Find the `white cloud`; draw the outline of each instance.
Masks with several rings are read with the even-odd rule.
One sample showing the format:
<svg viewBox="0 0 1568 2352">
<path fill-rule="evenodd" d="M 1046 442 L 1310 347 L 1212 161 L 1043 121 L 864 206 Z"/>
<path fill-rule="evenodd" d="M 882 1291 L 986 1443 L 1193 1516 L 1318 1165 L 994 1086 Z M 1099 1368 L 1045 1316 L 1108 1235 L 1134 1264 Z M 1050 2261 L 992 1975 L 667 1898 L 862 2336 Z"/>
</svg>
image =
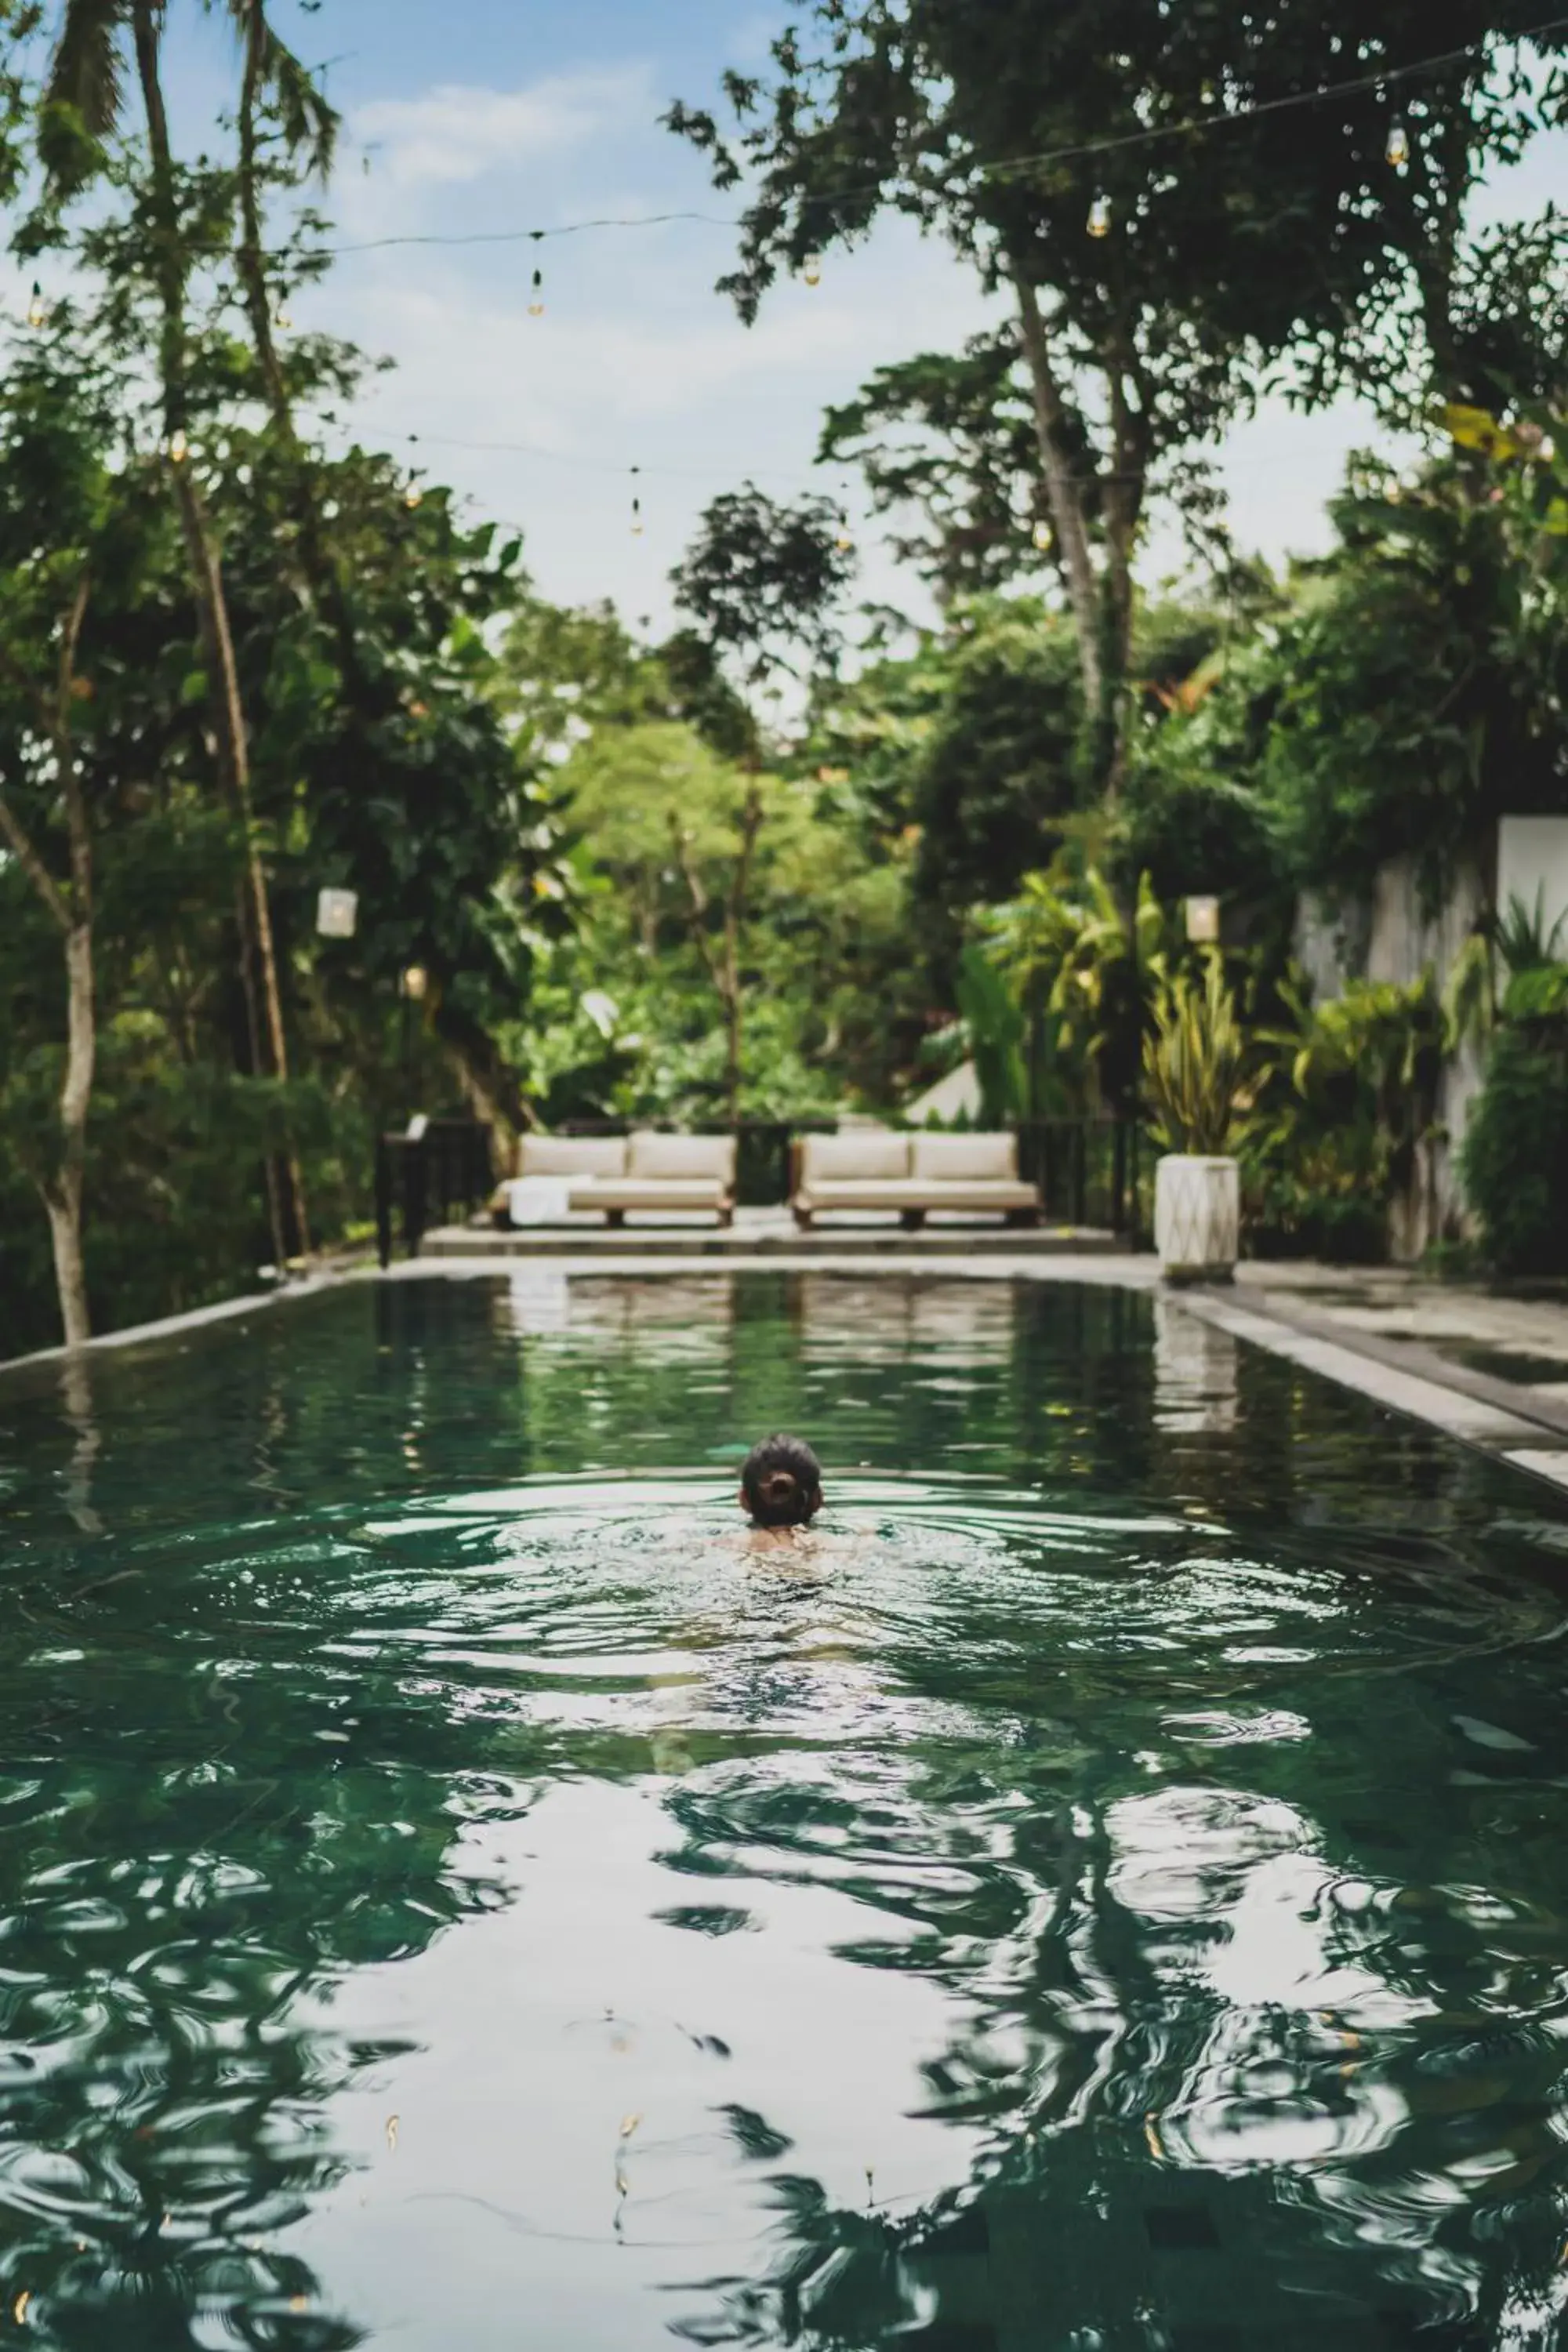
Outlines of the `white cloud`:
<svg viewBox="0 0 1568 2352">
<path fill-rule="evenodd" d="M 647 71 L 630 68 L 617 72 L 586 72 L 552 77 L 510 91 L 458 84 L 440 85 L 416 99 L 378 100 L 358 110 L 354 121 L 356 136 L 366 148 L 377 150 L 381 169 L 400 185 L 469 183 L 498 168 L 522 168 L 635 118 L 640 125 L 652 112 Z"/>
</svg>

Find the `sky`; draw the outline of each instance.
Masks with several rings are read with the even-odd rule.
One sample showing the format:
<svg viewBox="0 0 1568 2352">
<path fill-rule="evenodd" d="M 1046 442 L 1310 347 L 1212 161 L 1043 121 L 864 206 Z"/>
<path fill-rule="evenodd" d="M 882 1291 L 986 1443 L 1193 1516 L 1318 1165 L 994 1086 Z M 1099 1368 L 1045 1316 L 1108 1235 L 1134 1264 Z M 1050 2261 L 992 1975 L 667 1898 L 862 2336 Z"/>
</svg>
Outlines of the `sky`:
<svg viewBox="0 0 1568 2352">
<path fill-rule="evenodd" d="M 854 478 L 813 465 L 823 408 L 849 396 L 878 366 L 931 347 L 957 348 L 989 315 L 972 277 L 938 245 L 889 220 L 855 254 L 828 256 L 821 285 L 781 284 L 749 331 L 713 288 L 735 245 L 700 156 L 658 125 L 671 99 L 710 103 L 725 66 L 760 69 L 784 7 L 744 0 L 274 0 L 278 28 L 309 61 L 322 64 L 347 131 L 330 202 L 344 247 L 387 238 L 523 233 L 521 240 L 346 252 L 327 281 L 292 305 L 300 325 L 330 328 L 396 364 L 366 385 L 357 428 L 460 494 L 475 513 L 520 529 L 541 592 L 565 604 L 613 598 L 628 618 L 663 628 L 671 614 L 668 577 L 708 499 L 751 478 L 777 498 L 823 488 L 847 506 L 862 549 L 861 594 L 921 614 L 921 587 L 879 548 Z M 1231 434 L 1220 456 L 1238 542 L 1276 561 L 1327 544 L 1324 508 L 1350 449 L 1375 437 L 1371 420 L 1349 407 L 1306 418 L 1273 404 Z M 189 5 L 172 11 L 168 68 L 177 128 L 201 140 L 233 89 L 233 50 L 222 29 Z M 1489 208 L 1521 208 L 1568 194 L 1568 140 L 1553 139 L 1489 197 Z M 635 216 L 677 208 L 716 217 L 528 241 L 526 232 L 605 215 Z M 1156 532 L 1146 565 L 1151 579 L 1179 566 L 1179 541 Z M 545 270 L 543 317 L 528 315 L 535 262 Z M 630 528 L 634 490 L 643 501 L 643 534 Z"/>
</svg>

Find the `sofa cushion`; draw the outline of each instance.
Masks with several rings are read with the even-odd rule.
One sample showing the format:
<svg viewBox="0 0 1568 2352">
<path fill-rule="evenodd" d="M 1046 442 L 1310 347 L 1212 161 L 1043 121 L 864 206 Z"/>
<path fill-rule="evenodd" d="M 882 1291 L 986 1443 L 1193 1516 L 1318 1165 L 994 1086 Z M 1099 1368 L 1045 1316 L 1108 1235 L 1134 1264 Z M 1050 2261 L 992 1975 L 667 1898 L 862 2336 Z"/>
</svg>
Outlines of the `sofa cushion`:
<svg viewBox="0 0 1568 2352">
<path fill-rule="evenodd" d="M 632 1136 L 626 1172 L 632 1178 L 659 1181 L 704 1180 L 727 1186 L 733 1183 L 737 1146 L 733 1137 L 669 1135 L 640 1130 Z"/>
<path fill-rule="evenodd" d="M 856 1182 L 836 1181 L 799 1191 L 795 1196 L 796 1205 L 814 1210 L 908 1210 L 999 1213 L 1037 1208 L 1040 1202 L 1035 1187 L 1013 1181 L 975 1179 L 951 1181 L 910 1180 Z"/>
<path fill-rule="evenodd" d="M 966 1134 L 921 1134 L 914 1138 L 911 1173 L 918 1180 L 929 1181 L 1017 1181 L 1017 1150 L 1016 1138 L 1008 1133 L 970 1133 Z"/>
<path fill-rule="evenodd" d="M 907 1178 L 910 1171 L 910 1144 L 908 1137 L 877 1129 L 826 1136 L 811 1135 L 804 1139 L 801 1160 L 801 1187 L 808 1191 L 818 1185 L 847 1182 L 898 1181 Z"/>
<path fill-rule="evenodd" d="M 601 1180 L 571 1190 L 571 1207 L 575 1211 L 591 1212 L 665 1210 L 717 1212 L 728 1202 L 728 1189 L 719 1178 L 651 1179 L 630 1177 Z"/>
<path fill-rule="evenodd" d="M 623 1138 L 568 1138 L 525 1134 L 521 1139 L 518 1174 L 522 1177 L 539 1176 L 584 1178 L 613 1177 L 626 1172 L 627 1141 Z"/>
</svg>

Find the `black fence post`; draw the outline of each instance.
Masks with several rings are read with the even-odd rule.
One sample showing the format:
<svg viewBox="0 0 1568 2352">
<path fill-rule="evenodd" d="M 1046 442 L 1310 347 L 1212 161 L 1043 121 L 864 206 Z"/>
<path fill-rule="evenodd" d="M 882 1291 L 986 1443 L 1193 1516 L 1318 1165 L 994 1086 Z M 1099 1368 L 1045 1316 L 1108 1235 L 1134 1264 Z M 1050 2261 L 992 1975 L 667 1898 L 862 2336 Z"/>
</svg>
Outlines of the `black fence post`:
<svg viewBox="0 0 1568 2352">
<path fill-rule="evenodd" d="M 410 1137 L 404 1139 L 401 1150 L 402 1174 L 403 1241 L 405 1254 L 411 1257 L 416 1255 L 426 1226 L 426 1193 L 427 1169 L 424 1139 Z"/>
<path fill-rule="evenodd" d="M 376 1141 L 374 1171 L 374 1203 L 378 1261 L 383 1272 L 390 1267 L 393 1253 L 393 1192 L 391 1140 L 382 1132 Z"/>
</svg>

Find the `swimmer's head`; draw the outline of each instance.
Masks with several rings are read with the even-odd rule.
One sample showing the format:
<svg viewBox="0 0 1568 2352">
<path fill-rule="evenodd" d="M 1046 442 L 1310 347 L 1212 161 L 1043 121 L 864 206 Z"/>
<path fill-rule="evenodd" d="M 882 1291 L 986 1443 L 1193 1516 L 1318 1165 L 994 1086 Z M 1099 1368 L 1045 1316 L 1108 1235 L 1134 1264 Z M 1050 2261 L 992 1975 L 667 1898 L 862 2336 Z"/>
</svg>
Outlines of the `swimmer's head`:
<svg viewBox="0 0 1568 2352">
<path fill-rule="evenodd" d="M 742 1473 L 741 1503 L 759 1527 L 774 1528 L 805 1526 L 823 1506 L 820 1464 L 810 1446 L 792 1436 L 776 1433 L 756 1444 L 746 1461 Z"/>
</svg>

